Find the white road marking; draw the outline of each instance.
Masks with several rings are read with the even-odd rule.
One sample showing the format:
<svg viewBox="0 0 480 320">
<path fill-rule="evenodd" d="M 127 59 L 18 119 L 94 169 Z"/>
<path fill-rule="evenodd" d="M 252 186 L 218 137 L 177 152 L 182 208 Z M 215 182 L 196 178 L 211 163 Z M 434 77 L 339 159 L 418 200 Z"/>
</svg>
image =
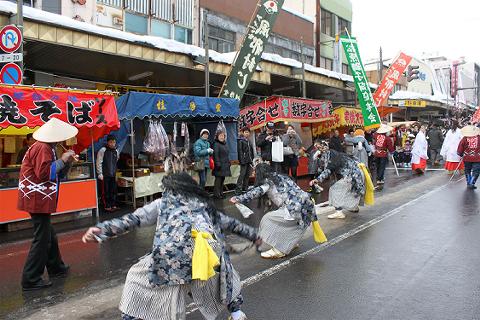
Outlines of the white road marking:
<svg viewBox="0 0 480 320">
<path fill-rule="evenodd" d="M 398 207 L 363 224 L 327 242 L 297 255 L 282 262 L 270 268 L 260 272 L 242 281 L 243 288 L 247 287 L 273 275 L 285 269 L 296 262 L 305 258 L 311 255 L 316 254 L 333 246 L 344 240 L 349 238 L 379 223 L 388 218 L 397 214 L 407 207 L 417 202 L 426 198 L 448 186 L 450 183 L 443 184 L 444 185 L 430 191 L 417 198 L 405 203 Z M 198 310 L 194 303 L 190 303 L 187 307 L 187 315 L 192 313 Z M 455 181 L 456 182 L 460 182 L 464 177 Z"/>
</svg>

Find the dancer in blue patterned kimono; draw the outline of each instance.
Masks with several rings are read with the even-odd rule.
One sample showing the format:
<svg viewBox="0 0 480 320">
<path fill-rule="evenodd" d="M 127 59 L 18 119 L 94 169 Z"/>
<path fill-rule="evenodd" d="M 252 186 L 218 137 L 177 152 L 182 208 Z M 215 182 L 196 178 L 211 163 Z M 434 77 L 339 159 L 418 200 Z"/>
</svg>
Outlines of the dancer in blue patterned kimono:
<svg viewBox="0 0 480 320">
<path fill-rule="evenodd" d="M 127 232 L 137 227 L 142 227 L 157 224 L 151 252 L 142 258 L 129 269 L 119 308 L 124 319 L 163 320 L 186 319 L 185 296 L 190 294 L 205 319 L 213 320 L 227 307 L 233 320 L 245 320 L 246 316 L 240 309 L 243 302 L 240 278 L 230 262 L 229 256 L 225 249 L 224 231 L 232 232 L 260 244 L 256 230 L 216 210 L 207 193 L 187 173 L 177 173 L 164 177 L 163 182 L 165 192 L 161 198 L 123 217 L 102 222 L 87 231 L 83 238 L 83 242 L 99 242 Z"/>
<path fill-rule="evenodd" d="M 328 205 L 335 207 L 336 212 L 327 217 L 331 219 L 345 219 L 345 211 L 352 212 L 358 212 L 360 202 L 366 191 L 365 178 L 364 174 L 360 168 L 358 161 L 344 153 L 329 149 L 327 142 L 322 141 L 320 149 L 320 161 L 324 167 L 320 169 L 321 173 L 315 179 L 310 182 L 310 185 L 318 185 L 331 176 L 336 175 L 339 180 L 329 188 L 329 196 Z"/>
<path fill-rule="evenodd" d="M 314 204 L 309 194 L 305 192 L 289 177 L 274 172 L 269 165 L 262 163 L 255 167 L 256 177 L 255 187 L 243 194 L 232 198 L 230 202 L 237 203 L 247 203 L 266 194 L 268 197 L 278 209 L 265 214 L 260 223 L 259 231 L 259 235 L 263 242 L 271 247 L 271 249 L 261 253 L 262 257 L 267 259 L 282 258 L 289 254 L 298 244 L 309 225 L 313 222 L 317 220 L 314 210 Z"/>
</svg>

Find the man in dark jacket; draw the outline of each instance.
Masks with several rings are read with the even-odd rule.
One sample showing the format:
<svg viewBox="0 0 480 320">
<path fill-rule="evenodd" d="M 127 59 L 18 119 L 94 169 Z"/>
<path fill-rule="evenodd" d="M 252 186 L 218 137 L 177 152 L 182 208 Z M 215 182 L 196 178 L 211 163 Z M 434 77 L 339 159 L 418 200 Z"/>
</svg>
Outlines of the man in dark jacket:
<svg viewBox="0 0 480 320">
<path fill-rule="evenodd" d="M 116 148 L 116 138 L 112 135 L 107 135 L 107 144 L 98 151 L 96 164 L 97 176 L 100 182 L 105 211 L 110 212 L 117 209 L 116 205 L 117 187 L 116 178 L 117 164 L 119 156 L 119 152 Z"/>
<path fill-rule="evenodd" d="M 336 131 L 332 131 L 332 134 L 329 140 L 329 149 L 334 150 L 338 152 L 345 152 L 344 148 L 342 144 L 342 139 L 341 141 L 340 135 L 338 130 L 334 130 Z"/>
<path fill-rule="evenodd" d="M 243 192 L 247 191 L 248 188 L 249 178 L 252 172 L 252 167 L 254 155 L 253 147 L 249 140 L 250 132 L 249 128 L 246 127 L 241 130 L 237 143 L 238 160 L 239 160 L 241 170 L 237 181 L 236 192 L 237 196 Z"/>
<path fill-rule="evenodd" d="M 432 165 L 438 165 L 439 163 L 439 157 L 444 138 L 442 132 L 439 127 L 437 123 L 435 123 L 432 128 L 428 131 L 427 135 L 428 139 L 430 153 L 430 157 Z"/>
<path fill-rule="evenodd" d="M 219 199 L 224 199 L 225 197 L 224 193 L 223 193 L 225 178 L 231 176 L 229 153 L 228 147 L 226 143 L 226 133 L 222 131 L 218 131 L 216 134 L 216 137 L 214 145 L 214 151 L 213 155 L 214 161 L 214 168 L 212 171 L 213 176 L 215 177 L 214 186 L 214 198 Z"/>
<path fill-rule="evenodd" d="M 266 125 L 266 130 L 258 135 L 257 145 L 261 150 L 261 157 L 263 161 L 268 161 L 275 172 L 281 173 L 281 167 L 282 163 L 272 162 L 272 144 L 274 141 L 281 140 L 275 129 L 275 124 L 272 122 L 268 122 Z"/>
</svg>

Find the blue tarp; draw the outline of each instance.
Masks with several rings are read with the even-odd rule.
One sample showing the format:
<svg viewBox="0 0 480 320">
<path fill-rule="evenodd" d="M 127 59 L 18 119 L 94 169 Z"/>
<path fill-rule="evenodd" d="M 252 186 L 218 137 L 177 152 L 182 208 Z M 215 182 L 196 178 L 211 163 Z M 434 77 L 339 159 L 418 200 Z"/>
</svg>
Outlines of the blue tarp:
<svg viewBox="0 0 480 320">
<path fill-rule="evenodd" d="M 237 118 L 239 115 L 239 101 L 234 99 L 218 98 L 210 98 L 195 96 L 187 96 L 167 94 L 160 94 L 137 92 L 129 92 L 116 100 L 116 105 L 120 120 L 128 120 L 136 118 L 155 117 L 167 117 L 172 119 L 205 117 L 214 118 Z"/>
</svg>

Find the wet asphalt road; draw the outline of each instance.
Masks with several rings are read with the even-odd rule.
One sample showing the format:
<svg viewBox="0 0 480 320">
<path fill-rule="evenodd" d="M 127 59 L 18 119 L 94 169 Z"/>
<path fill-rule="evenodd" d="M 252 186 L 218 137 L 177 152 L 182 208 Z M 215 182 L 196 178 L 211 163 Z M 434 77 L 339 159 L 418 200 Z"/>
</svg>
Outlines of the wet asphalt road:
<svg viewBox="0 0 480 320">
<path fill-rule="evenodd" d="M 465 191 L 462 183 L 454 183 L 430 194 L 428 192 L 448 182 L 448 178 L 438 172 L 430 172 L 424 177 L 413 177 L 405 170 L 400 177 L 393 177 L 389 171 L 386 189 L 378 194 L 376 206 L 363 208 L 360 214 L 350 216 L 343 221 L 328 221 L 323 215 L 319 221 L 333 246 L 324 249 L 315 245 L 308 233 L 299 250 L 292 254 L 294 260 L 278 272 L 266 277 L 258 274 L 287 260 L 268 261 L 260 259 L 253 249 L 231 257 L 243 280 L 251 281 L 245 287 L 244 294 L 246 301 L 244 308 L 252 319 L 395 319 L 399 318 L 428 319 L 480 319 L 479 277 L 474 271 L 479 262 L 478 201 L 477 193 Z M 56 281 L 52 289 L 23 295 L 19 286 L 21 270 L 30 242 L 15 242 L 0 246 L 0 318 L 61 319 L 113 319 L 118 317 L 117 304 L 126 272 L 131 265 L 151 248 L 153 227 L 139 230 L 100 245 L 84 245 L 79 240 L 83 230 L 71 231 L 59 235 L 61 251 L 66 262 L 72 266 L 72 272 L 67 278 Z M 342 240 L 353 230 L 382 217 L 393 210 L 400 211 L 356 234 Z M 244 222 L 257 226 L 263 213 L 257 209 L 256 216 Z M 237 212 L 228 203 L 223 203 L 224 211 L 239 218 Z M 413 204 L 395 209 L 417 198 L 423 194 L 427 194 Z M 198 312 L 192 311 L 188 319 L 201 319 Z M 239 239 L 231 237 L 229 241 L 241 246 Z"/>
</svg>

